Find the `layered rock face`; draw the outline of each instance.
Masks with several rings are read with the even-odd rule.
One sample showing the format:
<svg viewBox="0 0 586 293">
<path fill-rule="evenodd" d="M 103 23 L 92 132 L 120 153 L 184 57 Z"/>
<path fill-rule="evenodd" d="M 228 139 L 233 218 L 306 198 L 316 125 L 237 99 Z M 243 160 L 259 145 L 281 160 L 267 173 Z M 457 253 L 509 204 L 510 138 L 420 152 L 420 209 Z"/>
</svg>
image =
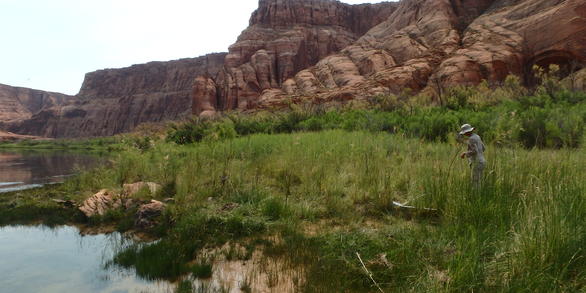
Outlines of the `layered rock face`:
<svg viewBox="0 0 586 293">
<path fill-rule="evenodd" d="M 501 82 L 509 74 L 521 75 L 527 84 L 531 83 L 531 66 L 558 64 L 565 73 L 583 68 L 586 63 L 586 3 L 582 0 L 406 0 L 376 4 L 348 5 L 332 0 L 259 0 L 259 7 L 250 18 L 250 25 L 225 54 L 214 54 L 198 58 L 145 64 L 122 69 L 100 71 L 88 74 L 81 91 L 73 102 L 48 104 L 34 111 L 12 106 L 12 116 L 28 113 L 32 116 L 23 122 L 10 124 L 12 132 L 57 137 L 98 136 L 128 131 L 141 123 L 180 119 L 189 115 L 212 116 L 224 110 L 275 109 L 293 102 L 310 100 L 317 103 L 368 98 L 380 94 L 398 93 L 408 89 L 427 92 L 437 96 L 444 88 L 455 85 L 474 85 L 485 79 L 492 83 Z"/>
<path fill-rule="evenodd" d="M 230 47 L 225 62 L 225 68 L 215 80 L 217 101 L 207 101 L 206 99 L 213 96 L 209 90 L 202 97 L 206 106 L 194 114 L 212 115 L 215 110 L 207 106 L 215 103 L 217 110 L 256 108 L 259 95 L 264 91 L 281 87 L 285 81 L 307 67 L 315 65 L 318 61 L 350 45 L 371 28 L 385 20 L 397 7 L 396 3 L 389 2 L 377 4 L 351 5 L 329 0 L 261 0 L 258 8 L 251 17 L 249 26 L 240 36 L 235 44 Z M 202 86 L 197 85 L 196 94 L 204 84 L 202 80 Z M 206 88 L 213 84 L 208 79 Z"/>
<path fill-rule="evenodd" d="M 156 62 L 119 69 L 103 70 L 87 74 L 80 92 L 74 102 L 40 110 L 27 120 L 11 125 L 8 129 L 14 132 L 53 137 L 105 136 L 132 130 L 140 123 L 182 119 L 192 115 L 211 116 L 220 111 L 235 109 L 245 110 L 256 107 L 262 91 L 278 91 L 285 81 L 303 69 L 316 64 L 319 60 L 348 46 L 357 40 L 368 30 L 388 17 L 397 7 L 397 3 L 350 5 L 331 0 L 261 0 L 257 11 L 251 16 L 250 25 L 230 48 L 228 53 L 210 55 L 198 58 L 166 62 Z"/>
<path fill-rule="evenodd" d="M 324 58 L 316 65 L 300 72 L 293 78 L 284 82 L 284 86 L 278 91 L 264 92 L 259 99 L 263 107 L 276 108 L 288 99 L 311 96 L 316 101 L 344 100 L 362 98 L 384 93 L 397 93 L 407 88 L 417 91 L 428 90 L 433 93 L 446 87 L 459 84 L 476 84 L 484 79 L 490 82 L 500 82 L 509 74 L 518 74 L 528 79 L 532 65 L 546 66 L 554 63 L 566 68 L 572 64 L 582 66 L 586 61 L 586 2 L 579 0 L 556 1 L 546 0 L 475 0 L 471 1 L 429 0 L 404 0 L 386 21 L 371 29 L 357 41 L 337 54 Z"/>
<path fill-rule="evenodd" d="M 0 84 L 0 124 L 5 124 L 7 125 L 31 118 L 33 114 L 50 107 L 61 105 L 73 99 L 72 96 L 56 93 L 18 87 L 13 87 L 6 85 Z"/>
<path fill-rule="evenodd" d="M 12 126 L 12 132 L 24 133 L 42 136 L 56 137 L 106 136 L 129 131 L 141 123 L 181 119 L 191 115 L 192 93 L 193 81 L 196 76 L 217 75 L 222 66 L 226 54 L 213 54 L 202 57 L 165 62 L 153 62 L 121 69 L 114 69 L 102 70 L 87 74 L 82 87 L 74 102 L 64 105 L 43 109 L 27 120 Z"/>
</svg>

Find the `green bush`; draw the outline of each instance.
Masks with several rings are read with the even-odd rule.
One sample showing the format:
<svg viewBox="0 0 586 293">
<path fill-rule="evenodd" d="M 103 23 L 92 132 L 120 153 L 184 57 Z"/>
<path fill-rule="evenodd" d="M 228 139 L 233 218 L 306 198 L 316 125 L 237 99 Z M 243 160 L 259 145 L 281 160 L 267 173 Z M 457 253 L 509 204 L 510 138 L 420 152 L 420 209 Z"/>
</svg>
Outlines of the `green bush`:
<svg viewBox="0 0 586 293">
<path fill-rule="evenodd" d="M 229 115 L 227 119 L 230 119 L 234 125 L 234 129 L 238 135 L 249 135 L 259 133 L 271 133 L 273 128 L 272 121 L 271 117 L 251 116 Z"/>
<path fill-rule="evenodd" d="M 237 134 L 234 123 L 228 119 L 215 121 L 199 119 L 194 119 L 192 121 L 178 125 L 172 125 L 167 137 L 167 141 L 174 142 L 178 144 L 189 144 L 201 141 L 205 139 L 210 140 L 219 140 L 235 138 Z"/>
<path fill-rule="evenodd" d="M 197 142 L 201 141 L 205 137 L 207 132 L 211 125 L 211 122 L 199 119 L 196 119 L 186 123 L 178 125 L 172 125 L 170 130 L 167 136 L 167 140 L 179 144 L 188 144 Z"/>
<path fill-rule="evenodd" d="M 576 111 L 566 107 L 546 108 L 531 107 L 519 115 L 521 128 L 518 134 L 519 141 L 527 148 L 537 147 L 542 148 L 557 148 L 566 147 L 575 148 L 579 146 L 582 141 L 584 133 L 584 118 Z"/>
<path fill-rule="evenodd" d="M 192 265 L 191 269 L 191 273 L 195 276 L 193 277 L 206 279 L 211 277 L 213 272 L 212 269 L 212 265 L 208 263 L 203 263 L 201 264 L 196 264 Z"/>
<path fill-rule="evenodd" d="M 283 217 L 288 211 L 283 201 L 276 198 L 269 198 L 263 203 L 262 210 L 263 215 L 269 219 L 271 221 L 276 221 Z"/>
</svg>

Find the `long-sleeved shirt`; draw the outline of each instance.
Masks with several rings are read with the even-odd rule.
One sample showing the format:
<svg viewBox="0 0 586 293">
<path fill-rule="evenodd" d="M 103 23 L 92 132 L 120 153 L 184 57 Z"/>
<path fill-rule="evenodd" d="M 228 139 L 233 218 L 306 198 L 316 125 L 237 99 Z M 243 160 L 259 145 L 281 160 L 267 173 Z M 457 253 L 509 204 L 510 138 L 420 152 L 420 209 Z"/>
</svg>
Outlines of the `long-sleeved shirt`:
<svg viewBox="0 0 586 293">
<path fill-rule="evenodd" d="M 468 147 L 466 154 L 468 158 L 470 163 L 476 162 L 485 164 L 484 163 L 486 162 L 484 156 L 485 146 L 482 141 L 480 137 L 476 134 L 472 134 L 469 138 L 467 143 Z"/>
</svg>

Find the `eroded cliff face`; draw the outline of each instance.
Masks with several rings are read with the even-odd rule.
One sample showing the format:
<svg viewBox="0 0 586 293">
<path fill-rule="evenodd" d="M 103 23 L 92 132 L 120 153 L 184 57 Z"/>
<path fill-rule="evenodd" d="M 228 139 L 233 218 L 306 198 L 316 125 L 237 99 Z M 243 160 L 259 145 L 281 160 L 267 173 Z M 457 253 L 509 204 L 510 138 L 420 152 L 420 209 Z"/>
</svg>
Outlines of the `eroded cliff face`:
<svg viewBox="0 0 586 293">
<path fill-rule="evenodd" d="M 29 119 L 12 126 L 10 130 L 14 132 L 51 137 L 105 136 L 130 131 L 141 123 L 150 122 L 157 122 L 180 119 L 191 116 L 192 92 L 193 83 L 196 76 L 216 76 L 223 65 L 226 54 L 219 53 L 196 58 L 184 59 L 167 62 L 153 62 L 120 69 L 110 69 L 93 72 L 86 75 L 83 85 L 75 100 L 67 104 L 46 108 L 36 113 Z"/>
<path fill-rule="evenodd" d="M 403 0 L 388 19 L 370 30 L 358 40 L 337 54 L 326 57 L 314 66 L 300 72 L 293 78 L 284 82 L 284 86 L 277 91 L 263 93 L 259 99 L 261 107 L 272 108 L 282 106 L 287 100 L 308 97 L 318 102 L 336 100 L 360 99 L 383 93 L 398 93 L 407 88 L 417 91 L 426 90 L 432 93 L 456 84 L 476 84 L 484 79 L 490 82 L 501 82 L 509 73 L 529 78 L 531 65 L 547 66 L 554 63 L 566 68 L 572 64 L 581 67 L 586 61 L 586 2 L 579 0 L 471 0 Z"/>
<path fill-rule="evenodd" d="M 315 65 L 318 61 L 352 44 L 369 29 L 385 20 L 397 7 L 397 3 L 389 2 L 377 4 L 350 5 L 328 0 L 261 0 L 258 8 L 251 17 L 249 26 L 229 49 L 229 53 L 226 57 L 224 69 L 214 81 L 218 97 L 215 110 L 204 106 L 201 113 L 196 110 L 195 114 L 207 116 L 214 114 L 216 110 L 238 109 L 243 110 L 257 107 L 260 95 L 263 91 L 281 88 L 284 82 L 305 68 Z M 197 93 L 201 87 L 199 83 L 193 93 Z M 204 100 L 204 105 L 214 104 Z M 204 99 L 210 95 L 201 95 Z"/>
<path fill-rule="evenodd" d="M 73 99 L 73 97 L 63 94 L 25 88 L 11 86 L 0 84 L 0 124 L 9 124 L 31 118 L 33 114 L 50 107 L 63 104 L 68 101 Z"/>
<path fill-rule="evenodd" d="M 212 116 L 224 110 L 277 109 L 292 102 L 310 100 L 317 103 L 368 98 L 378 94 L 399 93 L 407 88 L 436 94 L 444 88 L 458 84 L 476 84 L 484 79 L 490 82 L 500 82 L 509 74 L 518 74 L 528 82 L 532 65 L 546 66 L 553 63 L 560 65 L 563 71 L 584 67 L 586 60 L 586 3 L 582 0 L 406 0 L 376 4 L 348 5 L 332 0 L 260 0 L 258 9 L 251 15 L 250 24 L 226 53 L 168 62 L 155 62 L 122 69 L 104 70 L 88 74 L 80 92 L 74 102 L 56 103 L 33 109 L 12 106 L 14 115 L 27 118 L 20 123 L 11 123 L 13 132 L 56 137 L 66 137 L 110 135 L 131 130 L 140 123 L 180 119 L 189 115 Z M 18 113 L 29 113 L 30 119 Z"/>
<path fill-rule="evenodd" d="M 119 69 L 102 70 L 87 74 L 80 92 L 74 102 L 44 108 L 25 120 L 11 125 L 8 129 L 15 132 L 52 137 L 105 136 L 128 131 L 142 123 L 182 119 L 194 114 L 204 116 L 214 115 L 219 111 L 234 109 L 249 109 L 257 106 L 261 92 L 279 89 L 285 81 L 303 69 L 316 64 L 321 59 L 340 50 L 354 42 L 375 25 L 385 20 L 396 7 L 397 3 L 350 5 L 330 0 L 261 0 L 257 11 L 251 16 L 250 25 L 230 48 L 228 53 L 215 54 L 197 58 L 166 62 L 156 62 Z"/>
</svg>

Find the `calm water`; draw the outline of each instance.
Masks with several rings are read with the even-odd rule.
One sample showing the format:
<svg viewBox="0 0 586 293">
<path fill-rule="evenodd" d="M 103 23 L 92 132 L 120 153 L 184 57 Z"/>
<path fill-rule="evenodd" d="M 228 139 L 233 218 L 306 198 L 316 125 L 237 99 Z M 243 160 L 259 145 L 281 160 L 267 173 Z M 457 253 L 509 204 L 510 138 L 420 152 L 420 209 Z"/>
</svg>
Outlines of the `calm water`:
<svg viewBox="0 0 586 293">
<path fill-rule="evenodd" d="M 6 192 L 37 187 L 48 184 L 61 182 L 81 168 L 86 168 L 94 166 L 103 160 L 99 156 L 86 154 L 59 152 L 12 152 L 0 151 L 0 192 Z"/>
<path fill-rule="evenodd" d="M 172 286 L 166 283 L 149 282 L 136 277 L 133 271 L 124 270 L 116 268 L 105 269 L 105 263 L 112 259 L 114 252 L 124 245 L 128 245 L 130 240 L 125 240 L 118 232 L 107 235 L 81 236 L 78 229 L 74 227 L 62 227 L 51 229 L 44 227 L 14 226 L 0 228 L 0 292 L 38 293 L 69 292 L 107 292 L 111 293 L 134 292 L 173 292 Z"/>
</svg>

